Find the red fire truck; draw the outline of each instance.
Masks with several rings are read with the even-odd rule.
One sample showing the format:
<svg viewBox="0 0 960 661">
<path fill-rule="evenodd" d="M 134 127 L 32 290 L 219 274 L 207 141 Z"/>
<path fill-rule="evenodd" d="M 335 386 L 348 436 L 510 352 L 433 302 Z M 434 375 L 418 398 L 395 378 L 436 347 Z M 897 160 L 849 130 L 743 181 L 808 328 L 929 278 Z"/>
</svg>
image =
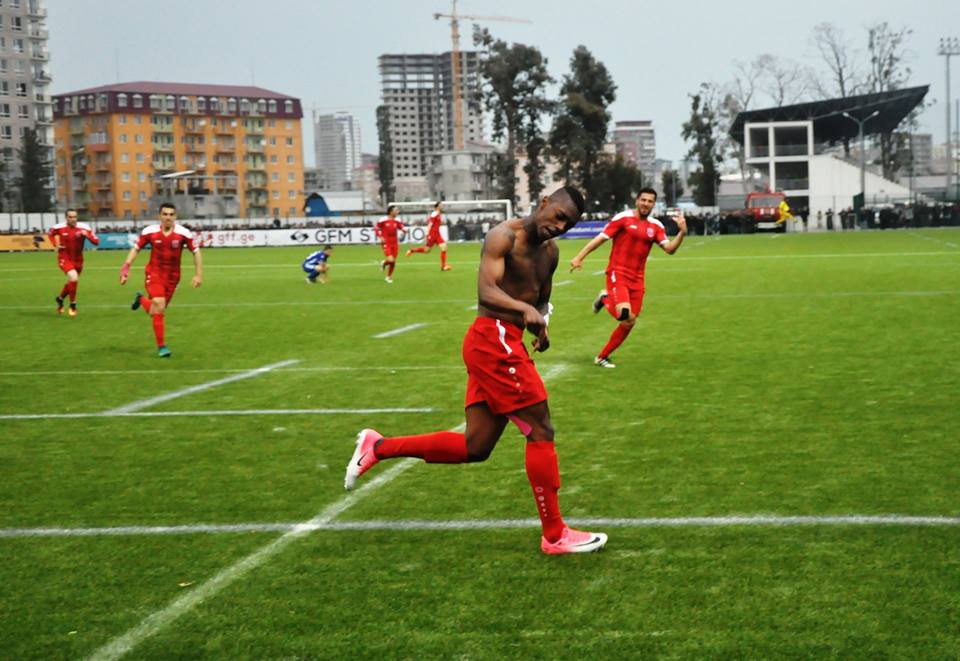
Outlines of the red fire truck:
<svg viewBox="0 0 960 661">
<path fill-rule="evenodd" d="M 780 205 L 785 201 L 785 195 L 780 192 L 752 192 L 746 196 L 744 214 L 753 220 L 758 230 L 783 230 L 784 224 L 777 224 L 781 217 Z"/>
</svg>

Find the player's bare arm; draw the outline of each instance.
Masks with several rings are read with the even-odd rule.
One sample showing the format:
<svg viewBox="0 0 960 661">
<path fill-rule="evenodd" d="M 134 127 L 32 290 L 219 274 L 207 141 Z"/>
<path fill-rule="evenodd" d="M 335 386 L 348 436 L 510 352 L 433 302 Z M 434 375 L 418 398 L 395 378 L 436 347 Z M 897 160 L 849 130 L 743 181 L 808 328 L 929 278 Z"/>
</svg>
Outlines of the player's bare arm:
<svg viewBox="0 0 960 661">
<path fill-rule="evenodd" d="M 129 276 L 130 267 L 138 254 L 140 249 L 136 246 L 133 246 L 127 256 L 120 270 L 120 284 L 124 285 Z"/>
<path fill-rule="evenodd" d="M 660 246 L 668 254 L 674 254 L 679 248 L 687 232 L 686 218 L 681 214 L 679 214 L 672 219 L 678 224 L 678 234 L 670 241 L 665 245 Z"/>
<path fill-rule="evenodd" d="M 600 233 L 588 242 L 575 257 L 571 260 L 570 267 L 570 271 L 578 270 L 582 268 L 582 264 L 586 257 L 595 250 L 608 239 L 604 234 Z"/>
<path fill-rule="evenodd" d="M 539 337 L 545 332 L 546 322 L 535 306 L 539 298 L 539 284 L 533 280 L 535 270 L 530 267 L 530 256 L 527 252 L 525 239 L 520 234 L 521 220 L 503 222 L 491 231 L 484 241 L 478 277 L 478 315 L 501 319 L 528 330 Z"/>
<path fill-rule="evenodd" d="M 200 287 L 202 283 L 202 259 L 200 250 L 196 250 L 193 254 L 193 258 L 195 270 L 195 274 L 192 279 L 192 286 L 196 288 Z"/>
</svg>

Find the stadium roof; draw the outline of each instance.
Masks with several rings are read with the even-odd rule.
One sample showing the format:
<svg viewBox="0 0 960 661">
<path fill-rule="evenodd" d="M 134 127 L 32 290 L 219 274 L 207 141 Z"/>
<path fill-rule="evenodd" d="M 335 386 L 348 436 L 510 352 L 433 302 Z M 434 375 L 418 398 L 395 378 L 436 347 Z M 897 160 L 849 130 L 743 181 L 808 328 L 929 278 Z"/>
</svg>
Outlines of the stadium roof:
<svg viewBox="0 0 960 661">
<path fill-rule="evenodd" d="M 150 94 L 162 94 L 207 96 L 248 97 L 283 100 L 296 98 L 262 88 L 251 86 L 208 84 L 143 81 L 138 81 L 104 85 L 60 94 L 56 96 L 67 96 L 105 92 L 120 92 Z"/>
<path fill-rule="evenodd" d="M 858 124 L 843 115 L 844 111 L 861 120 L 878 110 L 879 114 L 863 125 L 865 135 L 890 132 L 896 129 L 902 121 L 922 100 L 930 88 L 926 85 L 891 91 L 824 100 L 779 107 L 746 111 L 739 113 L 731 126 L 730 135 L 740 143 L 744 143 L 744 125 L 748 122 L 777 122 L 813 120 L 814 142 L 833 142 L 858 137 Z"/>
</svg>

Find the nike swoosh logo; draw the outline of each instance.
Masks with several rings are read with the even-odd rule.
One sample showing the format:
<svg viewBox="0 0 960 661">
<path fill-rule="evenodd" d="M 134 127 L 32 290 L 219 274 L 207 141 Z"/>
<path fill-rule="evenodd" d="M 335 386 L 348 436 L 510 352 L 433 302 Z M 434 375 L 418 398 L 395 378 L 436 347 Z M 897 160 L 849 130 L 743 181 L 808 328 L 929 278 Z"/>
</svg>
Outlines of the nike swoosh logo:
<svg viewBox="0 0 960 661">
<path fill-rule="evenodd" d="M 357 460 L 356 464 L 359 468 L 360 467 L 362 466 L 362 462 L 365 457 L 367 453 L 365 453 Z"/>
</svg>

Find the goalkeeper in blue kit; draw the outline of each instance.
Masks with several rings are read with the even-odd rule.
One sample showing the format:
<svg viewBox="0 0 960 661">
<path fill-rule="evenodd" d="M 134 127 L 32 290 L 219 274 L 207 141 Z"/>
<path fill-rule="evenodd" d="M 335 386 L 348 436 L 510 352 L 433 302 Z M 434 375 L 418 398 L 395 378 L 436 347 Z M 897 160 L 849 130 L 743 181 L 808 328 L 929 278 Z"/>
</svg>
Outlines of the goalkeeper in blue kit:
<svg viewBox="0 0 960 661">
<path fill-rule="evenodd" d="M 327 263 L 332 251 L 332 245 L 326 245 L 323 249 L 312 253 L 303 261 L 302 266 L 303 271 L 307 273 L 306 280 L 309 284 L 316 284 L 317 280 L 322 284 L 326 284 L 327 280 L 328 265 Z"/>
</svg>

